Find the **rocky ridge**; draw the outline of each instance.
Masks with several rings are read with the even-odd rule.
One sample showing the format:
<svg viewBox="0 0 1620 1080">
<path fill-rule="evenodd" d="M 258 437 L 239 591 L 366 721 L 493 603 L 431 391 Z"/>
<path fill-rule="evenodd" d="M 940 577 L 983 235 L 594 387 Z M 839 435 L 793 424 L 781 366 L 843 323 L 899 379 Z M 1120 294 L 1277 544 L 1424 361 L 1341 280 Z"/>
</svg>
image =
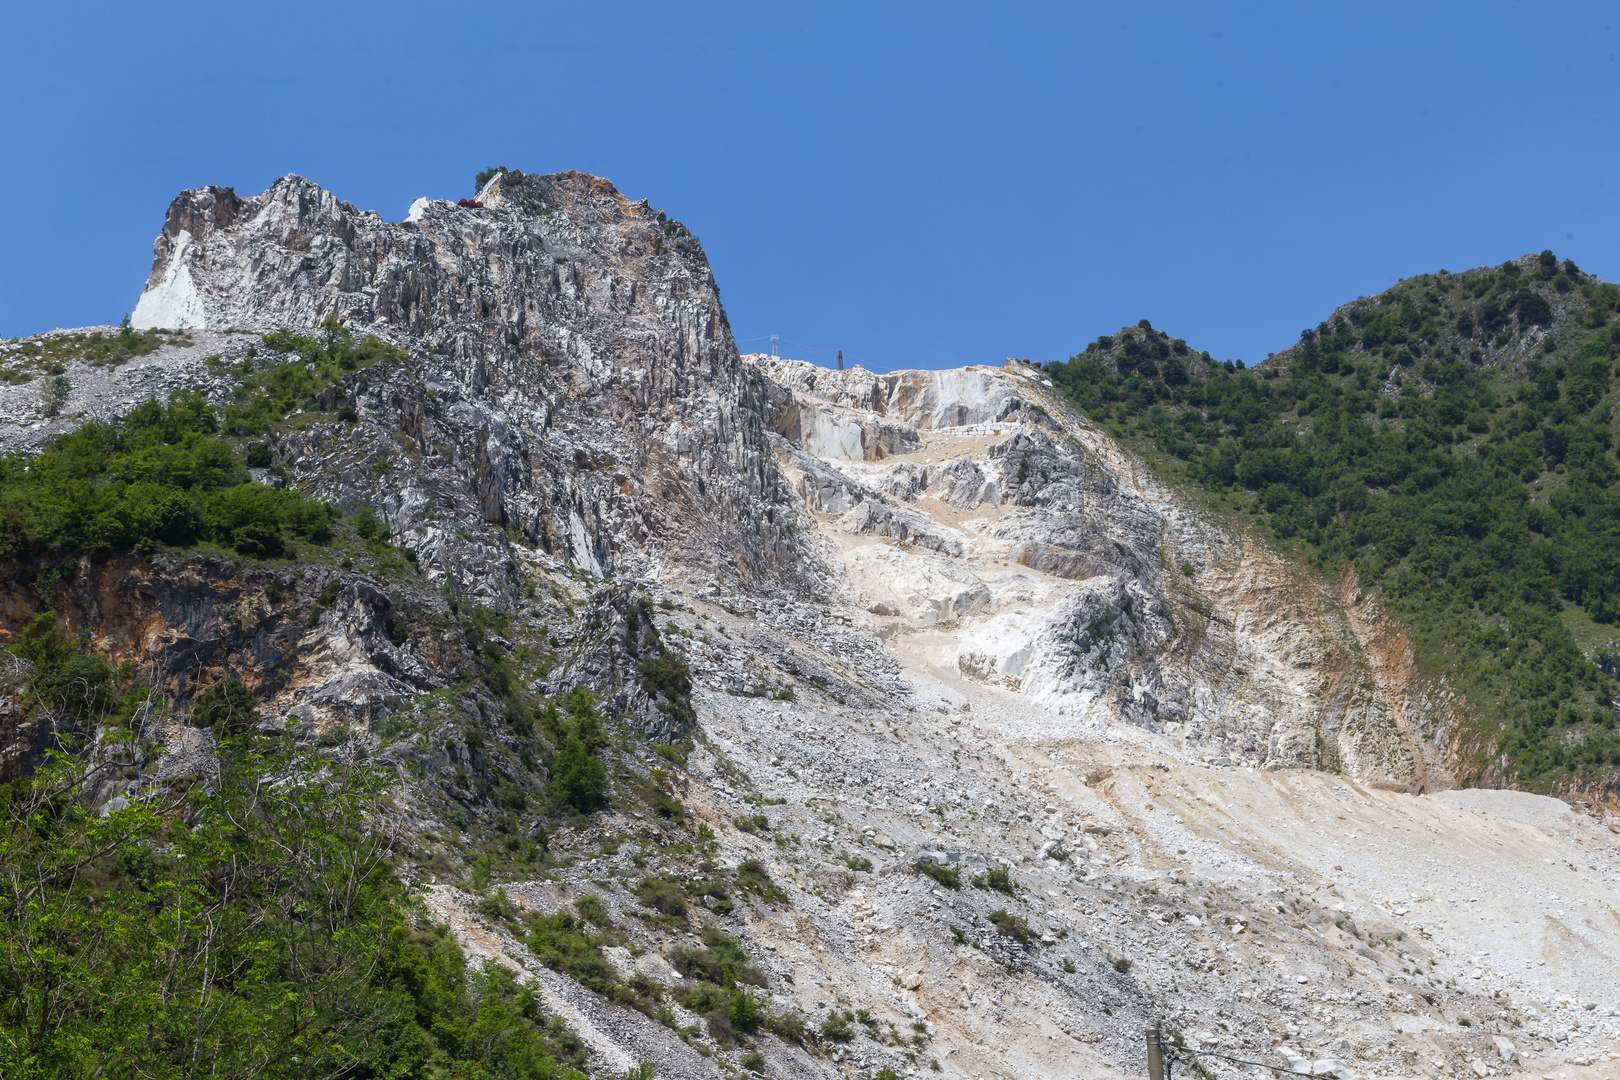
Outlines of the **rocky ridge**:
<svg viewBox="0 0 1620 1080">
<path fill-rule="evenodd" d="M 183 385 L 227 402 L 233 365 L 275 363 L 257 335 L 333 319 L 401 346 L 407 359 L 355 372 L 345 383 L 353 424 L 318 402 L 271 437 L 275 465 L 256 475 L 338 505 L 375 508 L 410 565 L 348 540 L 289 565 L 183 552 L 12 574 L 5 626 L 50 605 L 117 659 L 136 660 L 180 707 L 220 674 L 238 674 L 310 740 L 399 769 L 398 812 L 386 819 L 434 910 L 475 954 L 513 965 L 585 1039 L 603 1076 L 650 1059 L 666 1077 L 731 1074 L 741 1051 L 668 1030 L 540 965 L 467 882 L 474 855 L 488 851 L 513 903 L 544 913 L 596 892 L 633 946 L 610 960 L 668 986 L 682 977 L 660 959 L 687 936 L 641 916 L 634 884 L 650 875 L 683 882 L 757 860 L 784 892 L 694 916 L 739 937 L 766 974 L 772 1005 L 819 1021 L 831 1009 L 865 1009 L 875 1023 L 815 1052 L 761 1036 L 770 1075 L 838 1075 L 882 1068 L 968 1077 L 1139 1073 L 1141 1029 L 1163 1018 L 1195 1046 L 1336 1075 L 1489 1075 L 1577 1060 L 1602 1072 L 1620 1005 L 1604 973 L 1620 954 L 1608 907 L 1620 856 L 1607 823 L 1530 795 L 1448 792 L 1445 694 L 1412 671 L 1398 626 L 1162 484 L 1022 365 L 880 375 L 737 354 L 703 251 L 685 228 L 591 176 L 494 177 L 470 207 L 422 199 L 399 224 L 357 209 L 295 176 L 250 199 L 218 187 L 183 193 L 170 208 L 135 323 L 190 335 L 122 366 L 68 363 L 74 390 L 59 420 L 33 416 L 34 386 L 0 387 L 0 439 L 13 449 Z M 485 668 L 510 656 L 528 693 L 591 687 L 634 739 L 616 752 L 614 806 L 585 821 L 548 821 L 503 792 L 544 790 Z M 679 657 L 690 672 L 689 715 L 638 676 L 644 655 Z M 207 754 L 206 736 L 159 716 L 150 744 L 154 757 Z M 545 832 L 554 859 L 540 871 L 500 854 Z M 644 801 L 654 788 L 682 802 L 678 820 Z M 702 824 L 716 837 L 707 856 L 694 848 Z"/>
</svg>

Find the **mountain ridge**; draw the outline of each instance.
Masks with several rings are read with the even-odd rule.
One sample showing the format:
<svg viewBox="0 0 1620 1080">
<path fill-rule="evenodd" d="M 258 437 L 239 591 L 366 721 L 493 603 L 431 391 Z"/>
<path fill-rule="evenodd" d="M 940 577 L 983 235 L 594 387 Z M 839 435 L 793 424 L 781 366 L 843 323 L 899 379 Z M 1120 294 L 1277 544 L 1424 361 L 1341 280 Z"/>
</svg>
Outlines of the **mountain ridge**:
<svg viewBox="0 0 1620 1080">
<path fill-rule="evenodd" d="M 1613 620 L 1613 584 L 1598 571 L 1613 540 L 1606 494 L 1613 483 L 1610 366 L 1620 345 L 1610 326 L 1617 290 L 1544 252 L 1492 268 L 1407 279 L 1378 297 L 1351 300 L 1294 345 L 1250 370 L 1219 363 L 1142 324 L 1101 339 L 1073 360 L 1050 368 L 1086 412 L 1122 434 L 1121 418 L 1203 487 L 1257 519 L 1277 541 L 1292 542 L 1326 570 L 1353 564 L 1364 587 L 1383 589 L 1419 633 L 1423 665 L 1478 701 L 1506 679 L 1517 701 L 1473 717 L 1470 777 L 1608 790 L 1614 777 L 1613 699 L 1603 667 L 1610 645 L 1579 647 L 1559 616 L 1585 624 L 1584 639 L 1608 638 L 1595 627 Z M 1478 680 L 1442 654 L 1460 647 L 1472 657 L 1528 639 L 1543 641 L 1516 667 Z M 1456 605 L 1479 625 L 1472 640 L 1427 632 L 1437 604 Z M 1554 685 L 1530 686 L 1531 670 L 1547 661 L 1558 675 Z M 1443 587 L 1418 579 L 1419 568 L 1429 577 L 1464 576 L 1465 584 Z M 1493 619 L 1507 626 L 1501 642 L 1489 634 Z M 1555 726 L 1536 704 L 1554 700 Z M 1579 602 L 1598 622 L 1569 610 Z M 1568 718 L 1571 692 L 1581 717 Z"/>
</svg>

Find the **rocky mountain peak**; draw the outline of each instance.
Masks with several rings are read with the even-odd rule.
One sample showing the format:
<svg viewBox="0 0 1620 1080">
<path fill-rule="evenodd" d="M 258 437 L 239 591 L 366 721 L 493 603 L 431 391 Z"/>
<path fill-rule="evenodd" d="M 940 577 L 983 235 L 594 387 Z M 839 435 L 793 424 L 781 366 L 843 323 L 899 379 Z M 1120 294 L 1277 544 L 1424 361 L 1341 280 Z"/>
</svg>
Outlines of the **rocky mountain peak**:
<svg viewBox="0 0 1620 1080">
<path fill-rule="evenodd" d="M 291 174 L 252 198 L 216 186 L 185 191 L 171 204 L 133 324 L 214 332 L 304 330 L 325 320 L 405 346 L 418 364 L 416 378 L 376 388 L 381 406 L 415 432 L 424 419 L 454 425 L 470 459 L 480 520 L 517 531 L 593 573 L 650 569 L 655 563 L 700 561 L 708 578 L 759 587 L 798 570 L 773 552 L 788 536 L 770 505 L 779 497 L 773 464 L 763 450 L 763 400 L 745 375 L 702 247 L 687 229 L 642 202 L 630 201 L 604 179 L 577 172 L 538 176 L 507 172 L 486 182 L 475 205 L 419 199 L 406 222 L 391 223 Z M 396 480 L 374 495 L 398 529 L 419 528 Z M 725 544 L 663 543 L 710 521 Z M 434 383 L 455 386 L 456 407 L 422 395 Z M 418 430 L 422 452 L 429 452 L 430 435 Z"/>
</svg>

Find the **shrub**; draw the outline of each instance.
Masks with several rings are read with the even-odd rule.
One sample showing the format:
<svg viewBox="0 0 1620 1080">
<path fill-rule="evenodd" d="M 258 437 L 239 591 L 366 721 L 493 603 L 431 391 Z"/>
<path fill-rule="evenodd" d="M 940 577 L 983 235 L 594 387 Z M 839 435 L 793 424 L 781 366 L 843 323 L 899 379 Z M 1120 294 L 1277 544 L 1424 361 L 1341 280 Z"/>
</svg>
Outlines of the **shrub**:
<svg viewBox="0 0 1620 1080">
<path fill-rule="evenodd" d="M 619 982 L 617 971 L 602 953 L 598 942 L 586 932 L 582 924 L 566 911 L 559 911 L 548 916 L 532 920 L 526 943 L 537 959 L 550 968 L 573 977 L 588 989 L 611 998 Z"/>
<path fill-rule="evenodd" d="M 496 176 L 508 173 L 508 169 L 504 166 L 497 166 L 479 171 L 475 176 L 474 194 L 478 194 L 488 182 Z M 625 1080 L 631 1080 L 627 1076 Z"/>
<path fill-rule="evenodd" d="M 258 722 L 257 700 L 250 690 L 237 678 L 229 677 L 214 684 L 195 701 L 192 713 L 192 726 L 210 728 L 234 735 L 244 734 Z"/>
<path fill-rule="evenodd" d="M 1021 944 L 1027 944 L 1031 939 L 1032 935 L 1025 920 L 1002 909 L 999 909 L 990 913 L 987 917 L 1000 933 L 1017 941 Z"/>
<path fill-rule="evenodd" d="M 973 878 L 971 884 L 982 889 L 998 891 L 1010 896 L 1016 895 L 1016 884 L 1005 866 L 998 866 L 991 869 L 985 874 Z"/>
<path fill-rule="evenodd" d="M 321 733 L 317 739 L 316 746 L 323 748 L 330 748 L 345 744 L 351 740 L 352 732 L 349 727 L 342 725 L 336 725 Z"/>
<path fill-rule="evenodd" d="M 370 539 L 382 536 L 386 531 L 372 507 L 360 507 L 354 518 L 354 530 L 357 536 L 363 539 Z"/>
<path fill-rule="evenodd" d="M 808 1043 L 812 1037 L 812 1032 L 802 1015 L 796 1012 L 774 1013 L 766 1018 L 764 1025 L 767 1030 L 788 1042 L 802 1046 Z"/>
<path fill-rule="evenodd" d="M 113 669 L 103 656 L 79 651 L 79 646 L 58 623 L 54 612 L 47 611 L 33 617 L 15 637 L 9 647 L 11 653 L 34 664 L 35 668 L 29 688 L 32 698 L 51 710 L 58 722 L 91 722 L 105 713 L 114 705 Z"/>
<path fill-rule="evenodd" d="M 674 883 L 663 879 L 653 878 L 645 878 L 636 886 L 636 894 L 641 903 L 665 916 L 684 921 L 687 917 L 688 907 L 682 889 Z"/>
<path fill-rule="evenodd" d="M 854 1031 L 851 1025 L 853 1014 L 831 1011 L 820 1027 L 822 1037 L 828 1040 L 839 1043 L 848 1043 L 854 1038 Z"/>
<path fill-rule="evenodd" d="M 869 872 L 873 870 L 873 865 L 870 859 L 860 856 L 856 856 L 846 859 L 846 865 L 850 870 L 858 872 Z"/>
<path fill-rule="evenodd" d="M 949 889 L 956 890 L 960 888 L 960 874 L 958 869 L 925 859 L 919 859 L 914 865 L 915 872 L 929 877 Z"/>
<path fill-rule="evenodd" d="M 58 416 L 68 400 L 72 389 L 70 380 L 64 375 L 57 375 L 46 381 L 41 393 L 40 413 L 45 417 L 52 418 Z"/>
<path fill-rule="evenodd" d="M 232 535 L 232 545 L 238 553 L 248 557 L 262 559 L 275 557 L 284 553 L 284 543 L 281 534 L 272 526 L 260 523 L 251 523 L 235 529 Z"/>
<path fill-rule="evenodd" d="M 741 984 L 764 987 L 767 981 L 760 969 L 750 963 L 745 950 L 737 939 L 713 927 L 705 927 L 703 933 L 704 949 L 696 950 L 686 947 L 678 947 L 670 953 L 670 964 L 684 976 L 697 979 L 728 988 Z"/>
<path fill-rule="evenodd" d="M 581 918 L 602 929 L 611 929 L 612 923 L 607 908 L 599 896 L 593 893 L 589 893 L 574 900 L 574 906 Z"/>
<path fill-rule="evenodd" d="M 740 890 L 754 894 L 767 902 L 785 902 L 787 898 L 785 893 L 772 881 L 764 864 L 759 859 L 749 858 L 741 862 L 737 870 L 737 885 Z"/>
<path fill-rule="evenodd" d="M 503 887 L 498 887 L 493 893 L 480 899 L 476 906 L 477 914 L 502 922 L 511 922 L 517 917 L 518 908 L 511 900 Z"/>
<path fill-rule="evenodd" d="M 735 818 L 734 823 L 739 830 L 748 833 L 755 833 L 769 830 L 769 820 L 763 813 Z"/>
<path fill-rule="evenodd" d="M 1532 324 L 1545 325 L 1551 321 L 1552 313 L 1549 301 L 1538 293 L 1526 293 L 1519 298 L 1516 305 L 1516 313 L 1521 324 L 1527 325 Z"/>
<path fill-rule="evenodd" d="M 556 749 L 551 762 L 551 778 L 547 788 L 555 808 L 582 813 L 594 811 L 606 802 L 608 786 L 606 769 L 596 752 L 606 742 L 590 693 L 577 689 L 564 701 L 573 716 L 567 721 L 562 719 L 553 705 L 542 711 L 541 720 L 557 739 Z"/>
<path fill-rule="evenodd" d="M 103 817 L 90 800 L 105 778 L 95 760 L 59 754 L 6 786 L 0 809 L 7 873 L 0 876 L 0 938 L 10 950 L 0 1002 L 0 1076 L 89 1077 L 117 1059 L 119 1075 L 320 1076 L 414 1076 L 565 1077 L 586 1065 L 583 1045 L 566 1028 L 543 1017 L 537 997 L 500 965 L 469 965 L 449 930 L 432 926 L 388 866 L 388 841 L 368 820 L 392 777 L 382 771 L 323 761 L 319 782 L 284 783 L 286 776 L 316 776 L 298 746 L 278 739 L 255 747 L 256 754 L 220 754 L 209 781 L 180 794 L 155 784 L 134 804 Z M 58 958 L 49 968 L 15 962 L 17 956 Z"/>
<path fill-rule="evenodd" d="M 1123 974 L 1129 972 L 1134 965 L 1132 960 L 1124 957 L 1119 957 L 1112 960 L 1112 967 L 1118 972 Z"/>
<path fill-rule="evenodd" d="M 727 1012 L 731 1027 L 734 1031 L 752 1034 L 758 1030 L 765 1017 L 765 1011 L 756 996 L 745 989 L 737 988 L 730 996 Z"/>
<path fill-rule="evenodd" d="M 118 551 L 164 545 L 186 546 L 206 539 L 251 550 L 255 558 L 278 554 L 290 533 L 320 544 L 330 537 L 331 509 L 294 493 L 248 482 L 246 471 L 230 443 L 216 435 L 219 416 L 195 391 L 180 391 L 164 407 L 151 399 L 112 423 L 91 422 L 53 439 L 37 454 L 0 456 L 0 553 L 16 557 L 44 552 L 83 553 L 99 559 Z"/>
<path fill-rule="evenodd" d="M 695 717 L 690 702 L 692 687 L 689 664 L 678 656 L 664 655 L 643 657 L 636 666 L 642 688 L 651 698 L 662 699 L 668 714 L 678 721 L 689 722 Z"/>
</svg>

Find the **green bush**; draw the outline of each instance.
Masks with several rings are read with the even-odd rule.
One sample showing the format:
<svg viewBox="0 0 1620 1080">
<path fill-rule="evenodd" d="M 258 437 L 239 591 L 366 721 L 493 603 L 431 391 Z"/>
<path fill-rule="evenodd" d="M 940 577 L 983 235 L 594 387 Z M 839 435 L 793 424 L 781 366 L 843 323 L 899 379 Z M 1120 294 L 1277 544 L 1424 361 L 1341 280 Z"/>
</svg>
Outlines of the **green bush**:
<svg viewBox="0 0 1620 1080">
<path fill-rule="evenodd" d="M 667 880 L 656 878 L 645 878 L 637 886 L 635 892 L 641 903 L 665 916 L 684 921 L 687 917 L 688 909 L 684 893 L 680 886 Z"/>
<path fill-rule="evenodd" d="M 11 653 L 34 664 L 34 672 L 29 688 L 32 699 L 49 709 L 58 722 L 67 724 L 92 723 L 107 713 L 113 706 L 116 698 L 113 667 L 99 654 L 81 652 L 78 643 L 68 637 L 51 610 L 33 617 L 16 635 L 8 648 Z"/>
<path fill-rule="evenodd" d="M 372 508 L 368 506 L 359 508 L 354 517 L 354 531 L 357 536 L 367 540 L 386 535 L 386 529 Z"/>
<path fill-rule="evenodd" d="M 768 903 L 778 903 L 787 901 L 787 896 L 772 880 L 764 863 L 754 858 L 747 858 L 740 863 L 737 870 L 737 887 L 742 891 L 754 894 Z"/>
<path fill-rule="evenodd" d="M 547 966 L 573 978 L 594 992 L 613 999 L 620 982 L 616 969 L 601 951 L 601 942 L 589 932 L 583 924 L 565 911 L 532 920 L 526 943 L 537 959 Z"/>
<path fill-rule="evenodd" d="M 820 1029 L 822 1037 L 830 1041 L 840 1043 L 849 1043 L 854 1037 L 854 1031 L 851 1023 L 854 1015 L 846 1012 L 830 1011 L 826 1020 L 821 1024 Z"/>
<path fill-rule="evenodd" d="M 41 392 L 40 412 L 44 417 L 51 418 L 58 416 L 68 400 L 72 389 L 71 381 L 64 375 L 57 375 L 47 380 Z"/>
<path fill-rule="evenodd" d="M 793 1011 L 772 1014 L 767 1017 L 764 1025 L 766 1029 L 785 1041 L 801 1046 L 808 1044 L 813 1038 L 813 1033 L 802 1015 Z"/>
<path fill-rule="evenodd" d="M 960 871 L 956 868 L 947 866 L 925 859 L 919 859 L 915 863 L 913 868 L 915 872 L 929 877 L 949 889 L 956 890 L 960 888 Z"/>
<path fill-rule="evenodd" d="M 317 747 L 324 748 L 330 748 L 346 744 L 353 738 L 352 730 L 344 725 L 336 725 L 322 732 L 316 740 Z"/>
<path fill-rule="evenodd" d="M 239 735 L 248 732 L 258 721 L 257 700 L 250 690 L 238 679 L 231 677 L 216 682 L 195 701 L 192 713 L 193 727 L 214 728 L 223 734 Z"/>
<path fill-rule="evenodd" d="M 702 936 L 705 948 L 695 949 L 682 946 L 672 951 L 669 958 L 671 965 L 684 976 L 731 988 L 740 983 L 760 987 L 766 986 L 766 980 L 760 969 L 751 964 L 739 940 L 713 927 L 705 927 Z"/>
<path fill-rule="evenodd" d="M 677 722 L 690 723 L 695 717 L 690 701 L 692 688 L 689 666 L 685 660 L 670 654 L 643 657 L 638 663 L 637 670 L 643 690 L 662 705 Z"/>
<path fill-rule="evenodd" d="M 476 908 L 477 913 L 485 917 L 501 922 L 510 922 L 516 919 L 518 912 L 517 905 L 511 900 L 503 887 L 498 887 L 494 892 L 479 899 Z"/>
<path fill-rule="evenodd" d="M 554 807 L 563 812 L 590 813 L 606 803 L 608 787 L 606 768 L 597 753 L 607 742 L 591 694 L 577 689 L 564 700 L 570 716 L 565 718 L 550 704 L 542 711 L 541 720 L 556 742 L 550 765 L 551 776 L 548 791 Z"/>
<path fill-rule="evenodd" d="M 988 920 L 1004 935 L 1012 938 L 1022 944 L 1027 944 L 1033 937 L 1026 922 L 1022 917 L 1011 914 L 1004 910 L 998 909 L 987 916 Z"/>
<path fill-rule="evenodd" d="M 1016 885 L 1009 872 L 1004 866 L 998 866 L 991 869 L 985 874 L 973 878 L 971 883 L 974 887 L 1001 892 L 1009 896 L 1014 896 L 1016 892 Z"/>
<path fill-rule="evenodd" d="M 474 196 L 495 176 L 508 173 L 508 169 L 504 166 L 497 166 L 479 171 L 475 177 L 475 186 L 473 190 Z"/>
<path fill-rule="evenodd" d="M 581 918 L 601 929 L 612 929 L 612 922 L 607 909 L 600 897 L 593 893 L 587 893 L 574 901 L 574 906 Z"/>
</svg>

